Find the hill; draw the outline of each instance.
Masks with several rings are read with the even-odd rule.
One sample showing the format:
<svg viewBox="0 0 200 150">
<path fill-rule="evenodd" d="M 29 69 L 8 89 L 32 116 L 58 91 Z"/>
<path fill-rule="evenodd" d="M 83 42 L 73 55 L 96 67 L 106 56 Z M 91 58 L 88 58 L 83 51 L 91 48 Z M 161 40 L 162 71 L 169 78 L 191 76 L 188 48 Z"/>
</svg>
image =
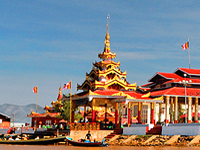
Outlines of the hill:
<svg viewBox="0 0 200 150">
<path fill-rule="evenodd" d="M 0 105 L 0 112 L 9 116 L 12 118 L 13 116 L 10 114 L 14 114 L 14 122 L 23 123 L 30 123 L 30 118 L 26 116 L 28 115 L 26 114 L 30 114 L 31 112 L 31 110 L 36 111 L 36 104 L 29 104 L 25 106 L 22 106 L 10 104 L 2 104 L 4 105 Z M 41 113 L 45 112 L 43 107 L 42 107 L 38 105 L 37 110 L 37 112 Z M 11 119 L 11 123 L 13 123 L 13 119 Z"/>
</svg>

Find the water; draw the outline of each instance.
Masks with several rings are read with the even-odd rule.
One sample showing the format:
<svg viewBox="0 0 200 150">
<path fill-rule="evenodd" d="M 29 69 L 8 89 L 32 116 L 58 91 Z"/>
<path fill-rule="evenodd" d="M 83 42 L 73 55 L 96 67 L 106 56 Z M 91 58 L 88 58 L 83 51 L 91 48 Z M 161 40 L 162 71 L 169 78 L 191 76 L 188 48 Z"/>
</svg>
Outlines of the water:
<svg viewBox="0 0 200 150">
<path fill-rule="evenodd" d="M 200 150 L 200 147 L 169 147 L 171 146 L 163 147 L 142 147 L 124 146 L 117 146 L 99 147 L 84 147 L 66 146 L 49 146 L 29 145 L 0 145 L 0 150 L 59 150 L 57 149 L 62 150 L 181 150 L 189 150 L 187 149 L 194 150 Z"/>
</svg>

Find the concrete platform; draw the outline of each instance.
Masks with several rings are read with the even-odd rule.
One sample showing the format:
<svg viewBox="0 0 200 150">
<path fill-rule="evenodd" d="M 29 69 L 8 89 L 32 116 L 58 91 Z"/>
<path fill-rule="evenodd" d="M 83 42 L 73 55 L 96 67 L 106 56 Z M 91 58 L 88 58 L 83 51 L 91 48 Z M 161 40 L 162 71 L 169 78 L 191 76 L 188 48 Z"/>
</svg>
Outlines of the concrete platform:
<svg viewBox="0 0 200 150">
<path fill-rule="evenodd" d="M 146 135 L 146 133 L 149 129 L 149 125 L 147 124 L 133 124 L 129 127 L 124 127 L 123 130 L 123 134 L 126 135 Z"/>
<path fill-rule="evenodd" d="M 167 135 L 171 136 L 176 135 L 182 135 L 189 136 L 200 135 L 200 124 L 198 123 L 179 123 L 177 124 L 169 124 L 166 126 L 162 126 L 162 135 Z"/>
</svg>

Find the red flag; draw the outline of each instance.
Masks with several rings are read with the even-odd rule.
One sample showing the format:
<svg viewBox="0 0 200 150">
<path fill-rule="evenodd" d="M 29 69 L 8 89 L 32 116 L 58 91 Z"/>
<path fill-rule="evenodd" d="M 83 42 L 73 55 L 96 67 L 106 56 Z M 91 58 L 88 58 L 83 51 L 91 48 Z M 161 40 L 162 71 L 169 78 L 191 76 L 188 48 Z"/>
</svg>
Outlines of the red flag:
<svg viewBox="0 0 200 150">
<path fill-rule="evenodd" d="M 63 89 L 71 89 L 71 82 L 69 82 L 65 84 L 64 85 Z"/>
<path fill-rule="evenodd" d="M 33 89 L 33 93 L 36 93 L 37 95 L 37 87 L 34 87 Z"/>
<path fill-rule="evenodd" d="M 185 50 L 189 48 L 189 42 L 186 42 L 186 43 L 182 45 L 183 50 Z"/>
</svg>

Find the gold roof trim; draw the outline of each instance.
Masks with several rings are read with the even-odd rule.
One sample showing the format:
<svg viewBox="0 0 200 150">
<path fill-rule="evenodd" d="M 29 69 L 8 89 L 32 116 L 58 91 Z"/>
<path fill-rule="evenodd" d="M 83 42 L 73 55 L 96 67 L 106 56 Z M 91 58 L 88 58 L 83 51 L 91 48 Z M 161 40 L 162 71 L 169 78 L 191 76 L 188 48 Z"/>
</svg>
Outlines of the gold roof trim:
<svg viewBox="0 0 200 150">
<path fill-rule="evenodd" d="M 117 84 L 121 86 L 127 90 L 130 89 L 134 89 L 135 91 L 136 87 L 136 83 L 132 84 L 128 84 L 127 86 L 127 81 L 126 83 L 125 79 L 122 80 L 117 77 L 114 77 L 113 80 L 108 81 L 104 83 L 104 82 L 99 81 L 95 81 L 95 88 L 100 87 L 104 87 L 106 89 L 113 84 Z"/>
<path fill-rule="evenodd" d="M 149 91 L 148 93 L 142 96 L 142 98 L 146 97 L 150 97 L 150 93 L 151 94 Z"/>
<path fill-rule="evenodd" d="M 128 99 L 135 99 L 135 98 L 130 96 L 130 95 L 123 93 L 125 92 L 120 91 L 120 92 L 114 94 L 111 96 L 124 96 Z"/>
<path fill-rule="evenodd" d="M 103 61 L 98 62 L 94 61 L 96 62 L 92 64 L 97 67 L 98 66 L 106 66 L 107 67 L 109 65 L 114 65 L 118 67 L 120 66 L 120 62 L 117 63 L 111 60 L 109 63 L 102 60 Z"/>
<path fill-rule="evenodd" d="M 126 78 L 127 72 L 125 71 L 126 72 L 121 72 L 120 69 L 110 68 L 110 69 L 103 71 L 99 70 L 99 77 L 102 76 L 107 77 L 105 76 L 111 73 L 115 73 L 113 74 L 117 73 L 121 79 L 122 77 Z"/>
<path fill-rule="evenodd" d="M 89 91 L 89 95 L 100 95 L 96 93 L 95 93 L 90 90 Z"/>
<path fill-rule="evenodd" d="M 159 96 L 161 97 L 154 98 L 153 100 L 163 100 L 163 96 Z"/>
</svg>

